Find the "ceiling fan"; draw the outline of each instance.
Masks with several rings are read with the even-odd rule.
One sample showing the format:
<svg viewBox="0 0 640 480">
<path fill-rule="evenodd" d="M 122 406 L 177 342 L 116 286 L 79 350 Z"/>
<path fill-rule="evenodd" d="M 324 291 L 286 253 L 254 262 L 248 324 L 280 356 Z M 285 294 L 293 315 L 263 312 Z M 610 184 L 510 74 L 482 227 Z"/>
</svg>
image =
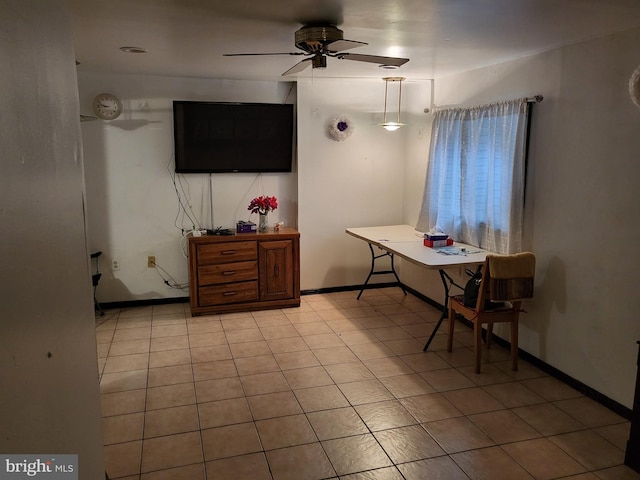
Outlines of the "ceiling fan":
<svg viewBox="0 0 640 480">
<path fill-rule="evenodd" d="M 269 53 L 250 53 L 222 54 L 226 56 L 282 55 L 302 55 L 307 57 L 286 71 L 281 75 L 288 75 L 298 73 L 310 66 L 314 68 L 327 68 L 327 57 L 336 58 L 342 60 L 349 60 L 372 63 L 376 63 L 380 67 L 386 69 L 396 69 L 410 60 L 405 58 L 389 57 L 363 54 L 343 53 L 344 50 L 366 45 L 368 43 L 344 39 L 342 30 L 331 24 L 306 24 L 295 32 L 295 46 L 303 52 Z"/>
</svg>

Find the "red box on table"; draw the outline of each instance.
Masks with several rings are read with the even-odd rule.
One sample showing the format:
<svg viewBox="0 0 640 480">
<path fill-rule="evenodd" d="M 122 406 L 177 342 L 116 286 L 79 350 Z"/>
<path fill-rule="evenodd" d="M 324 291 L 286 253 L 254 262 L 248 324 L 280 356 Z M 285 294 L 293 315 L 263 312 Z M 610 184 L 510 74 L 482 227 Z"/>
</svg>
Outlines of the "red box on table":
<svg viewBox="0 0 640 480">
<path fill-rule="evenodd" d="M 438 247 L 449 246 L 453 245 L 453 240 L 449 238 L 445 239 L 436 240 L 432 240 L 427 238 L 424 238 L 424 246 L 432 248 Z"/>
</svg>

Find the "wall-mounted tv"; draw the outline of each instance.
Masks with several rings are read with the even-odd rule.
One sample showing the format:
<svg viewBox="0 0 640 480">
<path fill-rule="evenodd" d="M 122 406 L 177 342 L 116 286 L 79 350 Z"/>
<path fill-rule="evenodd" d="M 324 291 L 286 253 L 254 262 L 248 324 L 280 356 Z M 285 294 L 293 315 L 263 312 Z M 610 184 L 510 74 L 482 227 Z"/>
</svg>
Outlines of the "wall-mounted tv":
<svg viewBox="0 0 640 480">
<path fill-rule="evenodd" d="M 294 110 L 291 104 L 198 102 L 197 101 L 173 101 L 174 127 L 175 167 L 176 173 L 276 172 L 291 172 L 294 148 Z"/>
</svg>

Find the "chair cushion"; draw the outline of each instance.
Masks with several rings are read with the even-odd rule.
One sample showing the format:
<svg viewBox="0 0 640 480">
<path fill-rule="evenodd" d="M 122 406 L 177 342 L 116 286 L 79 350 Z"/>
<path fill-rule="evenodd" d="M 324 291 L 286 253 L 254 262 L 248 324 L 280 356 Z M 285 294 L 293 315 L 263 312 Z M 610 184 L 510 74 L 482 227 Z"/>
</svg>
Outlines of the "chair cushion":
<svg viewBox="0 0 640 480">
<path fill-rule="evenodd" d="M 490 275 L 490 281 L 489 288 L 491 300 L 495 301 L 524 299 L 533 297 L 533 293 L 535 269 L 535 257 L 532 253 L 526 252 L 517 254 L 504 256 L 494 255 L 487 256 Z"/>
</svg>

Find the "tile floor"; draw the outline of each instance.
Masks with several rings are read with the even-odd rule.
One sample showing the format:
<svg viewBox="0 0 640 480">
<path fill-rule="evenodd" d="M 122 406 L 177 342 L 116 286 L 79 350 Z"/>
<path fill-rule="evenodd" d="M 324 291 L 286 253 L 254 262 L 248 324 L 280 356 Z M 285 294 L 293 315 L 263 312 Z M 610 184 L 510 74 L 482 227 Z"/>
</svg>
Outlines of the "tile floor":
<svg viewBox="0 0 640 480">
<path fill-rule="evenodd" d="M 421 350 L 440 312 L 412 295 L 405 297 L 397 287 L 366 291 L 358 302 L 355 291 L 303 296 L 301 308 L 191 317 L 186 303 L 108 311 L 96 320 L 107 470 L 111 479 L 168 480 L 273 480 L 338 479 L 352 480 L 439 479 L 640 479 L 640 475 L 622 464 L 630 426 L 627 420 L 521 360 L 519 372 L 511 372 L 508 351 L 496 344 L 484 355 L 483 373 L 474 375 L 470 330 L 461 326 L 456 332 L 454 352 L 446 353 L 446 321 L 426 354 Z"/>
</svg>

